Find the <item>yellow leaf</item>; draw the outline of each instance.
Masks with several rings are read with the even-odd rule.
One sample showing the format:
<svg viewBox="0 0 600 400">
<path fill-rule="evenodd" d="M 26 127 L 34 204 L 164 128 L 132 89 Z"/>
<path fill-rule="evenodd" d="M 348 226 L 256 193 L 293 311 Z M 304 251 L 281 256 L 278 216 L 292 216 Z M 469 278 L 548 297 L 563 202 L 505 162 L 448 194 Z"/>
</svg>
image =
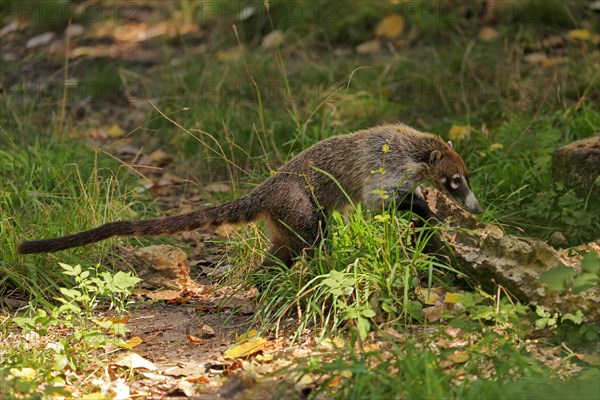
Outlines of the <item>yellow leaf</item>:
<svg viewBox="0 0 600 400">
<path fill-rule="evenodd" d="M 236 343 L 239 343 L 245 341 L 254 337 L 258 335 L 258 331 L 256 329 L 252 329 L 247 332 L 241 335 L 236 338 Z"/>
<path fill-rule="evenodd" d="M 573 29 L 575 30 L 570 30 L 567 34 L 567 35 L 570 39 L 582 41 L 586 41 L 590 39 L 591 35 L 589 31 L 585 29 Z"/>
<path fill-rule="evenodd" d="M 117 317 L 101 318 L 100 321 L 109 321 L 116 324 L 122 323 L 121 324 L 127 323 L 130 319 L 130 316 L 128 315 L 121 317 Z"/>
<path fill-rule="evenodd" d="M 366 352 L 375 352 L 379 350 L 380 350 L 380 346 L 376 343 L 368 343 L 363 346 L 363 350 Z"/>
<path fill-rule="evenodd" d="M 468 352 L 466 351 L 456 351 L 453 353 L 448 355 L 447 358 L 450 361 L 456 364 L 463 363 L 464 363 L 469 360 L 470 357 Z"/>
<path fill-rule="evenodd" d="M 337 336 L 333 338 L 327 338 L 319 342 L 319 348 L 325 349 L 326 350 L 339 349 L 344 347 L 345 343 L 343 339 L 338 336 Z"/>
<path fill-rule="evenodd" d="M 166 160 L 170 158 L 171 156 L 167 153 L 160 149 L 156 149 L 158 150 L 153 151 L 149 156 L 150 159 L 155 162 L 161 162 Z"/>
<path fill-rule="evenodd" d="M 438 297 L 438 293 L 432 290 L 433 291 L 424 290 L 422 294 L 424 301 L 425 304 L 430 305 L 435 305 L 437 301 Z"/>
<path fill-rule="evenodd" d="M 20 380 L 27 381 L 32 381 L 35 379 L 36 375 L 36 370 L 32 368 L 26 367 L 20 369 L 16 368 L 11 368 L 9 371 L 11 375 L 20 379 Z"/>
<path fill-rule="evenodd" d="M 473 128 L 469 125 L 464 126 L 460 125 L 452 125 L 452 126 L 448 134 L 449 139 L 453 141 L 460 141 L 469 136 Z"/>
<path fill-rule="evenodd" d="M 80 398 L 83 400 L 108 400 L 112 397 L 110 395 L 104 394 L 100 392 L 96 392 L 92 393 L 89 393 L 85 394 Z"/>
<path fill-rule="evenodd" d="M 380 21 L 375 30 L 376 37 L 383 38 L 392 39 L 397 37 L 403 32 L 405 23 L 403 17 L 399 15 L 394 14 L 385 17 Z"/>
<path fill-rule="evenodd" d="M 546 58 L 548 59 L 542 60 L 541 64 L 542 68 L 547 69 L 554 67 L 556 64 L 556 60 L 551 58 Z"/>
<path fill-rule="evenodd" d="M 224 50 L 218 50 L 216 56 L 218 61 L 225 62 L 230 62 L 235 61 L 241 58 L 242 54 L 241 50 L 239 48 L 235 47 L 236 48 L 232 48 Z"/>
<path fill-rule="evenodd" d="M 489 150 L 491 152 L 496 150 L 501 149 L 503 148 L 503 144 L 499 143 L 494 143 L 490 145 Z"/>
<path fill-rule="evenodd" d="M 142 339 L 139 337 L 135 336 L 127 340 L 126 345 L 127 348 L 132 348 L 137 346 L 143 343 L 143 339 Z"/>
<path fill-rule="evenodd" d="M 458 303 L 461 301 L 461 294 L 457 293 L 447 293 L 444 298 L 444 302 L 453 304 Z"/>
<path fill-rule="evenodd" d="M 251 339 L 246 342 L 237 345 L 229 349 L 223 354 L 223 358 L 227 359 L 231 359 L 245 357 L 255 353 L 261 351 L 267 341 L 263 338 L 257 337 L 258 338 Z"/>
<path fill-rule="evenodd" d="M 118 124 L 114 123 L 113 123 L 109 129 L 107 131 L 107 136 L 112 138 L 116 138 L 122 136 L 124 132 L 123 130 Z"/>
<path fill-rule="evenodd" d="M 257 355 L 255 359 L 259 362 L 268 362 L 273 360 L 273 355 Z"/>
<path fill-rule="evenodd" d="M 382 147 L 382 151 L 384 154 L 388 152 L 389 152 L 390 148 L 388 144 L 384 144 Z"/>
</svg>

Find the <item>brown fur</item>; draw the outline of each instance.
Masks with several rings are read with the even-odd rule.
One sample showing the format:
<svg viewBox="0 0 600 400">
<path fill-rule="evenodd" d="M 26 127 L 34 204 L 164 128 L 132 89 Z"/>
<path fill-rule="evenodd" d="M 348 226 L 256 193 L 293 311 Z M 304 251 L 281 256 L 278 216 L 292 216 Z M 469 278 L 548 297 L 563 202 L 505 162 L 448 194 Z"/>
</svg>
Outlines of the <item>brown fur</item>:
<svg viewBox="0 0 600 400">
<path fill-rule="evenodd" d="M 402 124 L 380 126 L 345 135 L 335 136 L 320 142 L 299 154 L 281 167 L 275 175 L 269 178 L 247 195 L 234 201 L 177 216 L 149 220 L 112 222 L 90 230 L 63 237 L 22 243 L 18 248 L 19 254 L 51 252 L 92 243 L 115 236 L 149 236 L 205 228 L 215 228 L 223 224 L 238 224 L 260 219 L 265 220 L 272 244 L 270 253 L 289 266 L 293 257 L 306 248 L 311 248 L 322 238 L 327 217 L 331 211 L 348 205 L 349 201 L 364 203 L 367 207 L 380 209 L 395 201 L 397 208 L 411 208 L 424 218 L 436 217 L 419 196 L 418 185 L 428 181 L 450 194 L 462 204 L 460 196 L 450 192 L 448 181 L 454 175 L 467 176 L 464 162 L 448 143 L 436 136 L 421 132 Z M 388 198 L 382 198 L 381 189 Z M 384 173 L 376 172 L 383 167 Z M 467 184 L 466 191 L 471 194 Z"/>
</svg>

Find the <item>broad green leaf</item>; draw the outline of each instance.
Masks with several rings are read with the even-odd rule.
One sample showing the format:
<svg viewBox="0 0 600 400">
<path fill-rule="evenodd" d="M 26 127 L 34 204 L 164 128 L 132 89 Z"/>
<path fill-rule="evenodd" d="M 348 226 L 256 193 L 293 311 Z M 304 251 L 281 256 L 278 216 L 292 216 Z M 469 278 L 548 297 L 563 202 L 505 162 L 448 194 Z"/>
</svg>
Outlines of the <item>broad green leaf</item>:
<svg viewBox="0 0 600 400">
<path fill-rule="evenodd" d="M 596 273 L 600 272 L 600 256 L 597 256 L 599 255 L 592 251 L 586 254 L 583 258 L 582 263 L 581 265 L 584 270 L 591 273 Z"/>
<path fill-rule="evenodd" d="M 365 309 L 361 311 L 361 315 L 366 318 L 372 318 L 376 316 L 376 314 L 374 310 L 372 309 Z"/>
<path fill-rule="evenodd" d="M 370 324 L 368 320 L 364 318 L 358 318 L 356 320 L 360 338 L 363 340 L 366 338 L 370 329 Z"/>
<path fill-rule="evenodd" d="M 576 324 L 581 324 L 583 320 L 583 313 L 579 309 L 575 314 L 567 313 L 561 316 L 561 322 L 564 322 L 565 320 L 569 320 L 575 323 Z"/>
<path fill-rule="evenodd" d="M 559 291 L 564 290 L 567 286 L 570 279 L 574 277 L 576 273 L 573 268 L 568 267 L 564 266 L 561 266 L 550 269 L 540 276 L 539 281 L 546 284 L 550 290 Z"/>
<path fill-rule="evenodd" d="M 598 284 L 598 275 L 595 273 L 583 273 L 576 276 L 573 280 L 573 289 L 575 293 L 580 293 L 584 291 L 597 286 Z"/>
</svg>

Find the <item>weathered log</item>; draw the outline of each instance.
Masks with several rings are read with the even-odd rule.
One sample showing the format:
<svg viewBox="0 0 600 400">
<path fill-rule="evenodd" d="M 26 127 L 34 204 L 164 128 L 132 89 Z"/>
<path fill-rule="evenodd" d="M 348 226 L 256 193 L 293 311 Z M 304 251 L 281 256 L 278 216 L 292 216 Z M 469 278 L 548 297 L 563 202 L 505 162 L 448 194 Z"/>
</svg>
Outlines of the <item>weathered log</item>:
<svg viewBox="0 0 600 400">
<path fill-rule="evenodd" d="M 452 266 L 475 280 L 485 288 L 491 290 L 500 285 L 521 302 L 533 305 L 541 305 L 549 312 L 573 313 L 581 309 L 587 321 L 600 321 L 600 291 L 597 286 L 576 294 L 571 288 L 561 292 L 551 291 L 545 284 L 539 281 L 540 276 L 552 268 L 563 266 L 571 267 L 577 272 L 581 272 L 581 264 L 582 256 L 576 253 L 568 255 L 566 251 L 557 251 L 543 241 L 506 234 L 497 226 L 480 223 L 475 216 L 463 210 L 438 191 L 433 189 L 424 189 L 423 193 L 431 209 L 444 219 L 446 223 L 451 229 L 441 231 L 440 235 L 435 238 L 437 253 L 448 259 Z M 600 247 L 595 242 L 581 248 L 600 254 Z"/>
</svg>

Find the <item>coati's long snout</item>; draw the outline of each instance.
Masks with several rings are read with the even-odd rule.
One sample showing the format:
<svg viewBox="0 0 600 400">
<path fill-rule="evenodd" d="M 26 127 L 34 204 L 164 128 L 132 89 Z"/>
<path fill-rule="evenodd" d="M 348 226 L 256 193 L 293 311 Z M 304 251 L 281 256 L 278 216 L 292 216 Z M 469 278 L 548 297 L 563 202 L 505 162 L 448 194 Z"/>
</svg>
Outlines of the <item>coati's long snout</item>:
<svg viewBox="0 0 600 400">
<path fill-rule="evenodd" d="M 425 182 L 432 182 L 465 208 L 474 212 L 480 212 L 481 208 L 469 186 L 467 170 L 463 160 L 454 150 L 451 143 L 447 143 L 437 136 L 422 132 L 402 124 L 387 124 L 344 135 L 334 136 L 315 144 L 286 163 L 274 174 L 247 195 L 231 202 L 181 215 L 157 219 L 111 222 L 89 230 L 58 238 L 24 242 L 16 249 L 21 254 L 52 252 L 96 242 L 115 236 L 146 236 L 172 233 L 203 228 L 215 228 L 223 224 L 247 223 L 257 219 L 264 219 L 271 242 L 270 254 L 288 266 L 292 265 L 294 257 L 318 244 L 326 230 L 327 218 L 333 210 L 345 208 L 351 202 L 362 202 L 366 207 L 374 210 L 393 205 L 398 209 L 411 210 L 425 220 L 436 217 L 420 194 L 419 186 Z"/>
</svg>

